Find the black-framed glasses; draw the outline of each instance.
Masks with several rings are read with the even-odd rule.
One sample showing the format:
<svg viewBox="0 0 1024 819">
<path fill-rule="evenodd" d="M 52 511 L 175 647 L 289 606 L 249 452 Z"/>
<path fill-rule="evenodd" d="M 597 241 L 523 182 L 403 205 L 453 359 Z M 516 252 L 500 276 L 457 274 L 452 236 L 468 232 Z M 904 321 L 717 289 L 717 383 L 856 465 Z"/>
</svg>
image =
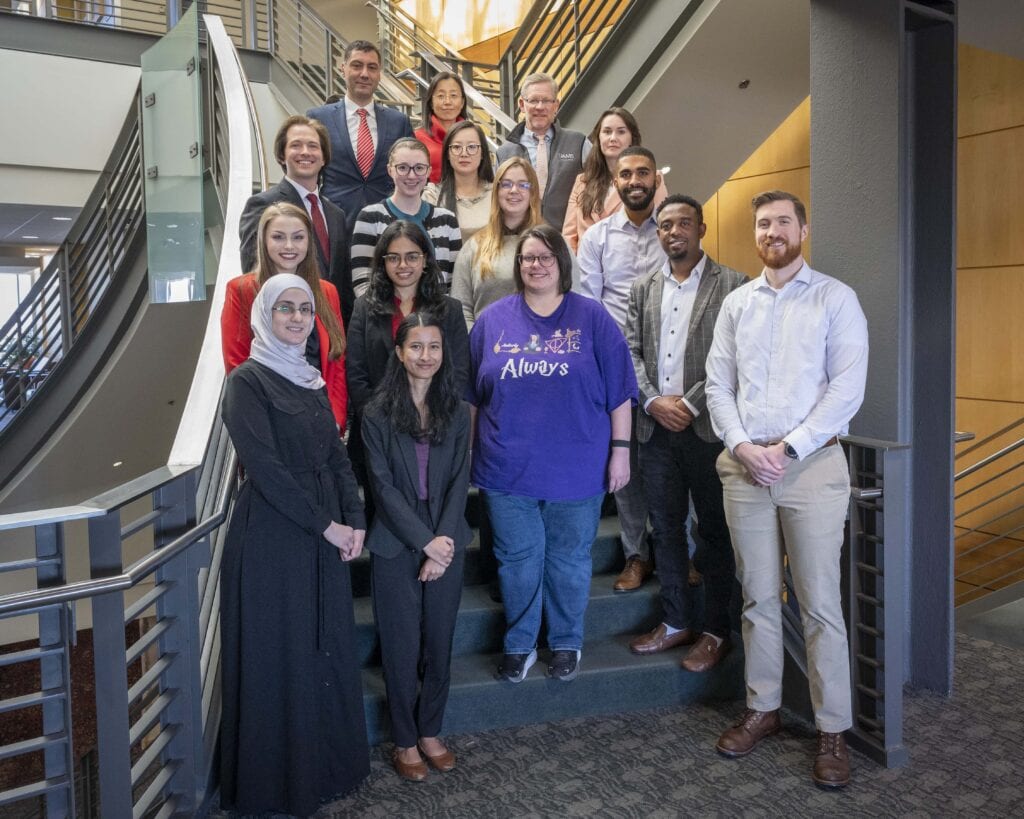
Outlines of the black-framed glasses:
<svg viewBox="0 0 1024 819">
<path fill-rule="evenodd" d="M 457 144 L 453 143 L 449 145 L 449 152 L 461 156 L 461 155 L 474 156 L 480 152 L 481 144 L 479 143 Z"/>
<path fill-rule="evenodd" d="M 298 312 L 302 317 L 307 318 L 313 316 L 315 313 L 314 307 L 308 304 L 296 305 L 287 302 L 283 302 L 273 306 L 271 311 L 284 315 L 290 316 Z"/>
<path fill-rule="evenodd" d="M 384 254 L 383 258 L 385 263 L 391 265 L 396 265 L 403 261 L 408 265 L 415 265 L 425 258 L 425 254 L 421 252 L 409 252 L 404 254 L 392 253 Z"/>
<path fill-rule="evenodd" d="M 553 253 L 544 253 L 539 255 L 529 254 L 519 254 L 517 258 L 521 266 L 529 267 L 538 264 L 546 269 L 550 269 L 555 265 L 557 258 Z"/>
<path fill-rule="evenodd" d="M 503 180 L 499 182 L 499 189 L 506 191 L 510 191 L 515 188 L 528 193 L 532 188 L 532 183 L 526 180 L 517 182 L 509 180 Z"/>
<path fill-rule="evenodd" d="M 429 172 L 430 168 L 429 164 L 422 163 L 412 164 L 401 163 L 392 165 L 392 167 L 399 176 L 407 176 L 411 173 L 417 176 L 424 176 Z"/>
</svg>

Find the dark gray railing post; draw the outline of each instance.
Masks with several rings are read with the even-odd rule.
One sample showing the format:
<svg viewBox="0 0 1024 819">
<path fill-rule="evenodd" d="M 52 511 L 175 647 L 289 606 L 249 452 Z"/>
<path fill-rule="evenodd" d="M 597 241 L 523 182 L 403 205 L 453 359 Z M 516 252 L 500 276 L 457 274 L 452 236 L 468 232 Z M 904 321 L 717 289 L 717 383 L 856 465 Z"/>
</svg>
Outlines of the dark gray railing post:
<svg viewBox="0 0 1024 819">
<path fill-rule="evenodd" d="M 61 357 L 67 354 L 73 341 L 73 328 L 71 306 L 71 295 L 70 280 L 71 282 L 69 245 L 65 240 L 60 249 L 61 259 L 58 277 L 60 300 L 61 335 L 62 339 Z"/>
<path fill-rule="evenodd" d="M 123 592 L 117 591 L 97 595 L 92 600 L 94 669 L 101 816 L 130 817 L 133 809 L 126 658 L 125 651 L 125 610 Z M 123 571 L 119 509 L 88 522 L 90 565 L 90 576 L 95 579 L 117 575 Z"/>
<path fill-rule="evenodd" d="M 206 784 L 202 719 L 201 641 L 199 623 L 200 602 L 198 588 L 198 571 L 209 566 L 209 536 L 205 536 L 158 570 L 156 581 L 169 584 L 169 589 L 157 603 L 158 621 L 174 620 L 174 626 L 160 638 L 160 655 L 176 657 L 161 679 L 161 690 L 176 690 L 176 696 L 162 714 L 162 726 L 176 725 L 179 729 L 163 753 L 163 762 L 182 760 L 167 787 L 181 798 L 176 809 L 191 814 L 202 804 Z M 157 549 L 174 539 L 196 524 L 196 493 L 197 471 L 192 471 L 159 488 L 154 494 L 153 507 L 165 510 L 155 527 L 154 534 Z"/>
<path fill-rule="evenodd" d="M 73 775 L 75 768 L 72 747 L 72 707 L 70 661 L 70 608 L 65 603 L 45 607 L 38 615 L 39 647 L 42 652 L 59 648 L 58 653 L 45 655 L 40 658 L 41 691 L 60 689 L 65 693 L 63 697 L 43 702 L 43 736 L 64 736 L 61 742 L 47 746 L 44 752 L 45 775 L 48 780 L 66 778 L 66 787 L 49 792 L 46 796 L 46 816 L 55 818 L 75 815 Z M 36 570 L 38 588 L 51 588 L 65 584 L 63 525 L 58 522 L 35 526 L 36 557 L 40 562 Z"/>
</svg>

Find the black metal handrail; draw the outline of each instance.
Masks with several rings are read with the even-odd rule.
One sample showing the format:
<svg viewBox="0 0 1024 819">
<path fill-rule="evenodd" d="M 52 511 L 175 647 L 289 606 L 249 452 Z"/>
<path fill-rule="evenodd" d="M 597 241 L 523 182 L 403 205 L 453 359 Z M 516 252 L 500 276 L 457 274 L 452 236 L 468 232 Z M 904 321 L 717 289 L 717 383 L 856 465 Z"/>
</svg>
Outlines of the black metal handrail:
<svg viewBox="0 0 1024 819">
<path fill-rule="evenodd" d="M 51 377 L 99 309 L 101 300 L 122 271 L 138 233 L 143 229 L 145 212 L 141 166 L 140 98 L 137 90 L 112 152 L 76 222 L 33 287 L 0 330 L 0 369 L 4 398 L 0 411 L 0 448 L 6 436 L 14 433 L 13 421 Z"/>
</svg>

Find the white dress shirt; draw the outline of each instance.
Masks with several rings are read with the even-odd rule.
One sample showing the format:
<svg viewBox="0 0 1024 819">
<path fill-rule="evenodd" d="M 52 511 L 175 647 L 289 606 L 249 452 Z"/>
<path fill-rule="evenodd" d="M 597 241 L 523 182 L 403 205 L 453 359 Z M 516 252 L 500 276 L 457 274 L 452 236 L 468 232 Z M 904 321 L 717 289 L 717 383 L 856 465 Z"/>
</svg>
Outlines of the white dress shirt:
<svg viewBox="0 0 1024 819">
<path fill-rule="evenodd" d="M 722 304 L 706 364 L 706 398 L 714 430 L 731 452 L 742 442 L 766 443 L 786 440 L 801 459 L 822 446 L 830 437 L 848 432 L 849 422 L 862 403 L 868 362 L 868 340 L 866 319 L 852 288 L 805 265 L 779 290 L 772 289 L 764 274 L 729 294 Z"/>
<path fill-rule="evenodd" d="M 684 364 L 689 325 L 697 292 L 706 264 L 707 257 L 704 253 L 686 280 L 680 282 L 672 276 L 670 261 L 666 260 L 662 269 L 665 280 L 663 284 L 661 308 L 658 371 L 658 387 L 660 395 L 676 395 L 681 396 L 685 393 L 684 382 Z M 695 418 L 700 412 L 685 398 L 680 398 Z M 657 396 L 648 400 L 644 405 L 645 411 Z"/>
<path fill-rule="evenodd" d="M 375 107 L 372 102 L 365 106 L 359 106 L 346 96 L 344 100 L 347 127 L 354 155 L 357 151 L 358 135 L 361 119 L 356 112 L 359 108 L 364 108 L 367 112 L 367 122 L 370 133 L 375 154 L 378 143 Z"/>
<path fill-rule="evenodd" d="M 653 214 L 639 226 L 633 225 L 624 209 L 594 224 L 584 235 L 579 244 L 578 259 L 581 272 L 581 290 L 583 294 L 601 302 L 624 332 L 629 296 L 633 281 L 640 275 L 648 274 L 662 266 L 667 258 L 657 235 L 657 224 Z"/>
<path fill-rule="evenodd" d="M 316 195 L 320 208 L 320 212 L 326 229 L 326 215 L 323 206 L 322 198 L 320 196 L 318 190 L 309 190 L 286 175 L 285 178 L 297 192 L 302 201 L 308 216 L 312 219 L 311 205 L 307 197 L 310 193 Z"/>
</svg>

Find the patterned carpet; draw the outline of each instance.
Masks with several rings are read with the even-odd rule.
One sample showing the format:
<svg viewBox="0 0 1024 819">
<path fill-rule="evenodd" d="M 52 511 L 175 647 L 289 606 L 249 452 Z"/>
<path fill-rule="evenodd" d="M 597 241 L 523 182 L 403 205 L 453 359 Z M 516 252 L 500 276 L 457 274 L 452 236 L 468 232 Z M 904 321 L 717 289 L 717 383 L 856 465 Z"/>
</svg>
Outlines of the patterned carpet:
<svg viewBox="0 0 1024 819">
<path fill-rule="evenodd" d="M 1012 817 L 1024 812 L 1024 768 L 1019 757 L 1024 721 L 1020 689 L 1024 671 L 1024 650 L 990 643 L 960 634 L 956 639 L 956 692 L 950 701 L 932 694 L 909 693 L 905 702 L 905 737 L 911 760 L 903 769 L 884 770 L 861 755 L 853 754 L 853 783 L 843 791 L 827 792 L 814 787 L 809 775 L 814 745 L 814 728 L 787 713 L 783 733 L 767 740 L 745 760 L 728 760 L 713 752 L 714 740 L 741 709 L 741 703 L 650 711 L 607 718 L 576 719 L 514 729 L 450 737 L 450 746 L 460 757 L 457 769 L 446 776 L 432 772 L 426 784 L 400 782 L 388 763 L 389 744 L 374 749 L 371 777 L 353 796 L 324 806 L 317 818 L 368 817 L 765 817 Z"/>
</svg>

